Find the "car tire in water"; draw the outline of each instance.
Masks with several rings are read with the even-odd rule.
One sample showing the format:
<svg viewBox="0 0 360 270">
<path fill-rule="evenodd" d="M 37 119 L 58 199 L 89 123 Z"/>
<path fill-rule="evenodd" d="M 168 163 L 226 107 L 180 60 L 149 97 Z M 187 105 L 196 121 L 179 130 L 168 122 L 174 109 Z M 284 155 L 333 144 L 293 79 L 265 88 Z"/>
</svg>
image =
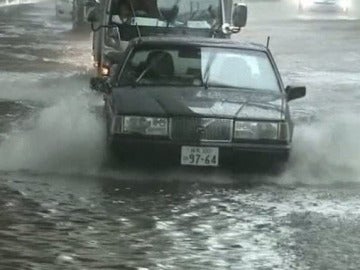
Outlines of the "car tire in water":
<svg viewBox="0 0 360 270">
<path fill-rule="evenodd" d="M 105 164 L 108 166 L 112 167 L 116 166 L 118 162 L 118 158 L 117 149 L 115 144 L 113 140 L 113 136 L 110 133 L 110 122 L 108 117 L 106 117 L 106 145 L 105 154 L 106 152 L 105 159 Z"/>
<path fill-rule="evenodd" d="M 271 173 L 277 175 L 282 173 L 286 171 L 289 159 L 290 159 L 290 152 L 286 152 L 278 155 L 272 160 L 271 169 L 270 168 Z"/>
<path fill-rule="evenodd" d="M 114 139 L 114 135 L 110 133 L 111 125 L 111 119 L 109 115 L 107 114 L 106 109 L 104 109 L 104 113 L 106 121 L 106 162 L 111 166 L 116 166 L 120 164 L 125 158 L 126 160 L 126 153 L 122 152 L 118 144 Z"/>
</svg>

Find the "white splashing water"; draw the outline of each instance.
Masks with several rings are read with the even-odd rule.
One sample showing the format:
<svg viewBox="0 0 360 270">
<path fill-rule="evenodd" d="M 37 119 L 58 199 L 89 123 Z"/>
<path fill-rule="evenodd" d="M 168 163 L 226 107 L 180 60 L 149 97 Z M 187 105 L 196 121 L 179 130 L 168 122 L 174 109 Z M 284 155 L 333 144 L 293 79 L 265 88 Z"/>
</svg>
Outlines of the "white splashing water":
<svg viewBox="0 0 360 270">
<path fill-rule="evenodd" d="M 313 123 L 308 126 L 301 126 L 294 132 L 296 133 L 292 158 L 290 162 L 288 170 L 281 179 L 282 181 L 316 185 L 340 183 L 356 183 L 360 182 L 360 142 L 359 138 L 360 128 L 360 120 L 357 114 L 346 113 L 346 114 L 329 116 L 321 121 Z"/>
<path fill-rule="evenodd" d="M 248 180 L 266 182 L 269 177 L 263 176 L 233 175 L 226 173 L 203 174 L 185 173 L 180 170 L 163 172 L 150 175 L 137 171 L 129 170 L 113 171 L 101 168 L 105 152 L 105 129 L 104 120 L 91 111 L 96 106 L 102 106 L 101 97 L 85 90 L 87 83 L 82 77 L 50 78 L 46 80 L 42 77 L 30 76 L 33 80 L 27 81 L 29 87 L 25 88 L 24 84 L 11 80 L 12 76 L 6 76 L 5 84 L 8 90 L 0 92 L 0 98 L 13 100 L 24 99 L 44 102 L 48 106 L 37 115 L 29 119 L 26 123 L 8 133 L 5 140 L 0 144 L 0 170 L 5 171 L 30 170 L 63 173 L 74 172 L 92 176 L 100 176 L 121 179 L 143 180 L 163 179 L 167 181 L 182 181 L 186 179 L 193 182 L 229 183 Z M 288 167 L 285 173 L 272 179 L 279 183 L 327 184 L 360 181 L 360 143 L 358 136 L 360 129 L 360 120 L 357 116 L 355 107 L 351 105 L 352 109 L 347 108 L 342 115 L 328 115 L 324 117 L 318 116 L 317 121 L 307 125 L 297 125 L 295 131 L 293 153 Z"/>
<path fill-rule="evenodd" d="M 82 93 L 69 97 L 63 99 L 55 105 L 44 109 L 36 119 L 29 119 L 32 128 L 28 130 L 14 130 L 0 146 L 0 171 L 32 170 L 62 173 L 73 172 L 85 175 L 95 175 L 127 180 L 130 178 L 135 180 L 162 179 L 169 181 L 178 181 L 184 178 L 194 181 L 204 182 L 204 176 L 197 174 L 190 174 L 179 171 L 169 171 L 152 175 L 142 175 L 140 171 L 97 171 L 101 167 L 105 152 L 105 127 L 102 119 L 90 111 L 94 101 L 98 102 L 99 98 Z M 293 154 L 286 172 L 272 180 L 280 183 L 291 184 L 298 183 L 320 185 L 339 183 L 360 182 L 360 143 L 358 136 L 360 129 L 360 119 L 354 115 L 347 114 L 328 119 L 305 126 L 299 126 L 295 132 Z M 212 175 L 206 174 L 205 179 L 212 183 L 232 183 L 251 176 L 232 175 L 224 173 L 216 173 Z M 262 178 L 266 182 L 268 177 L 256 176 Z M 257 181 L 262 179 L 253 179 Z"/>
<path fill-rule="evenodd" d="M 90 111 L 92 104 L 98 97 L 90 96 L 80 91 L 78 94 L 64 98 L 54 105 L 45 109 L 36 117 L 28 120 L 27 124 L 32 127 L 27 130 L 13 130 L 9 137 L 0 146 L 0 170 L 40 170 L 61 172 L 78 171 L 87 171 L 95 169 L 99 167 L 103 158 L 104 152 L 104 141 L 105 143 L 103 121 Z"/>
</svg>

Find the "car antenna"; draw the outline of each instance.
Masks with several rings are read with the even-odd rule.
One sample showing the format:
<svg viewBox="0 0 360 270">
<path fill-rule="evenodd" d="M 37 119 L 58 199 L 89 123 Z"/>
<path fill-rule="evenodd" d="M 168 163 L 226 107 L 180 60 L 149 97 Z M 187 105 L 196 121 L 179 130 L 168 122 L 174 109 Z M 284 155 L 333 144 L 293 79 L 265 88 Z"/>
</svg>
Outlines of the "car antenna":
<svg viewBox="0 0 360 270">
<path fill-rule="evenodd" d="M 270 44 L 271 37 L 269 36 L 268 35 L 267 40 L 266 47 L 269 48 Z"/>
<path fill-rule="evenodd" d="M 135 25 L 137 30 L 138 38 L 141 40 L 142 37 L 140 29 L 138 23 L 137 25 L 137 21 L 135 21 Z M 133 16 L 136 20 L 136 15 L 132 0 L 129 1 L 130 5 L 131 11 L 133 15 Z"/>
</svg>

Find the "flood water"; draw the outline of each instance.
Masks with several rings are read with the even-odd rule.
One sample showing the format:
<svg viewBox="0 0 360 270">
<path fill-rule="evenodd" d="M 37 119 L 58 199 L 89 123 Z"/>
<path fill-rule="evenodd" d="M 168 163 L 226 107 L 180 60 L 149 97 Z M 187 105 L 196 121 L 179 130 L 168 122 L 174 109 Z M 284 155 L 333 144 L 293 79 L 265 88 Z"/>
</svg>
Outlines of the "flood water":
<svg viewBox="0 0 360 270">
<path fill-rule="evenodd" d="M 232 38 L 266 43 L 267 36 L 271 36 L 271 48 L 286 84 L 308 86 L 308 96 L 291 104 L 296 127 L 292 157 L 285 172 L 278 175 L 263 173 L 237 173 L 222 171 L 150 170 L 110 167 L 104 165 L 105 129 L 101 115 L 102 97 L 90 91 L 88 85 L 93 71 L 90 54 L 91 46 L 89 33 L 72 33 L 70 23 L 55 19 L 54 2 L 45 2 L 0 14 L 0 269 L 82 269 L 314 269 L 358 269 L 360 248 L 360 152 L 359 134 L 360 130 L 360 22 L 355 14 L 344 15 L 328 14 L 299 14 L 289 6 L 280 1 L 274 3 L 258 2 L 249 4 L 249 22 L 247 28 Z"/>
</svg>

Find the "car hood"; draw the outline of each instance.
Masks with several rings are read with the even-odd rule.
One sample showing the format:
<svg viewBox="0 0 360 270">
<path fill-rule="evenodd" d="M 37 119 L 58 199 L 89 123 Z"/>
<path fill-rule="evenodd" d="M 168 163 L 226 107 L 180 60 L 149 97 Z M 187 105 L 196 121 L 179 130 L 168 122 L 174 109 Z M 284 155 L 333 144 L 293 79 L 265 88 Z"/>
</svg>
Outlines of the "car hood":
<svg viewBox="0 0 360 270">
<path fill-rule="evenodd" d="M 155 88 L 149 87 L 144 87 L 130 88 L 114 88 L 112 94 L 112 104 L 115 114 L 124 115 L 164 116 L 167 117 L 177 116 L 196 117 L 220 117 L 227 118 L 281 120 L 285 118 L 286 101 L 283 94 L 260 91 L 249 91 L 222 89 L 210 89 L 206 90 L 198 87 L 196 88 L 159 87 Z"/>
</svg>

